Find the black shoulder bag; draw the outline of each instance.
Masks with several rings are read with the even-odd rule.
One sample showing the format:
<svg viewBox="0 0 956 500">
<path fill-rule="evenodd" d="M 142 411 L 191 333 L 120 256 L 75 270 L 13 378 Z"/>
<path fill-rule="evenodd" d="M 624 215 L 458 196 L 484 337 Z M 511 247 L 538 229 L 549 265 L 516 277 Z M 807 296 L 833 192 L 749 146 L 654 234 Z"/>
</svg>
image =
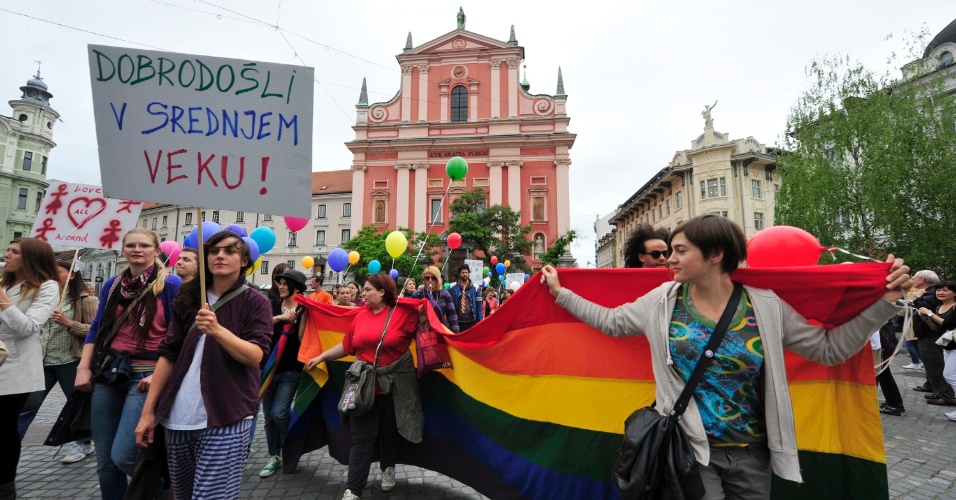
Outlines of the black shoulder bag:
<svg viewBox="0 0 956 500">
<path fill-rule="evenodd" d="M 345 374 L 345 381 L 342 395 L 338 404 L 339 412 L 351 416 L 359 416 L 368 412 L 374 404 L 376 387 L 376 369 L 380 360 L 380 355 L 393 312 L 397 305 L 390 307 L 375 355 L 374 361 L 371 365 L 356 358 Z"/>
<path fill-rule="evenodd" d="M 702 378 L 704 371 L 712 364 L 714 353 L 721 343 L 742 295 L 742 286 L 736 283 L 731 297 L 690 377 L 676 402 L 670 415 L 660 415 L 653 402 L 651 406 L 636 410 L 625 420 L 625 434 L 620 453 L 613 470 L 615 484 L 624 500 L 665 499 L 697 499 L 703 497 L 705 493 L 691 441 L 679 424 L 679 420 Z"/>
</svg>

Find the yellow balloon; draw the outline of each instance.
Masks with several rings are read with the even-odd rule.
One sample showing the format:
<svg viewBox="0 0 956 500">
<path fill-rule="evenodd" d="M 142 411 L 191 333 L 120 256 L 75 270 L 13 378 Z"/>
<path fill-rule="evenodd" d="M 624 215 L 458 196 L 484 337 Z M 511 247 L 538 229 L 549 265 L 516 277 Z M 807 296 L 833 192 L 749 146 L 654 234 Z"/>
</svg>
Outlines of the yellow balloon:
<svg viewBox="0 0 956 500">
<path fill-rule="evenodd" d="M 397 258 L 403 254 L 407 249 L 407 237 L 401 232 L 396 230 L 391 232 L 386 238 L 385 245 L 387 251 L 392 258 Z"/>
<path fill-rule="evenodd" d="M 301 262 L 304 268 L 307 269 L 312 269 L 314 266 L 314 261 L 313 257 L 309 256 L 304 256 L 306 257 L 303 257 Z"/>
<path fill-rule="evenodd" d="M 248 276 L 253 274 L 254 273 L 260 268 L 262 260 L 262 256 L 258 257 L 253 266 L 246 271 L 246 275 Z"/>
<path fill-rule="evenodd" d="M 505 260 L 504 263 L 505 267 L 508 268 L 509 268 L 511 264 L 510 260 Z"/>
<path fill-rule="evenodd" d="M 359 252 L 357 251 L 351 251 L 348 255 L 348 260 L 349 264 L 354 265 L 358 263 L 361 257 Z"/>
</svg>

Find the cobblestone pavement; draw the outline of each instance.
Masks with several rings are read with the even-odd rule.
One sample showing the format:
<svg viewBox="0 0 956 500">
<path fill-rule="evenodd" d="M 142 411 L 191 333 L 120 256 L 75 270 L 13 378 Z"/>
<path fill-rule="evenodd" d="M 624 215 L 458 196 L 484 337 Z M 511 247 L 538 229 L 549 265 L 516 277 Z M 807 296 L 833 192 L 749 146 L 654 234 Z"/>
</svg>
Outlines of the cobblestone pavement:
<svg viewBox="0 0 956 500">
<path fill-rule="evenodd" d="M 911 389 L 924 381 L 923 371 L 901 369 L 909 360 L 904 351 L 893 363 L 893 371 L 902 392 L 907 410 L 902 417 L 882 415 L 891 498 L 910 499 L 956 499 L 956 422 L 949 422 L 942 413 L 955 409 L 927 405 L 922 394 Z M 41 445 L 65 400 L 56 387 L 44 404 L 25 441 L 18 471 L 17 486 L 20 498 L 99 498 L 94 456 L 76 464 L 61 465 L 55 456 L 56 449 Z M 322 499 L 338 499 L 343 495 L 346 469 L 320 449 L 303 457 L 296 474 L 284 476 L 281 472 L 262 480 L 257 476 L 267 457 L 263 425 L 260 417 L 253 453 L 247 463 L 241 498 Z M 397 487 L 386 495 L 379 490 L 381 476 L 375 464 L 364 498 L 413 499 L 459 499 L 484 498 L 471 488 L 440 474 L 415 467 L 399 466 L 396 473 Z"/>
</svg>

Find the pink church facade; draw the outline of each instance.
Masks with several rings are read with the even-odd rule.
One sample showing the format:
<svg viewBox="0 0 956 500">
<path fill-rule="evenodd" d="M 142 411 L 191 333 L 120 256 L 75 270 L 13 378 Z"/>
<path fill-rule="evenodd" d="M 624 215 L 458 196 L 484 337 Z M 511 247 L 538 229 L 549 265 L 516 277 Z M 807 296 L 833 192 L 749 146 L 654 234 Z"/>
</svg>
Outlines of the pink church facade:
<svg viewBox="0 0 956 500">
<path fill-rule="evenodd" d="M 355 139 L 345 144 L 353 154 L 353 183 L 352 234 L 356 234 L 364 224 L 391 230 L 399 226 L 441 235 L 447 231 L 450 203 L 466 191 L 481 187 L 486 193 L 488 205 L 506 205 L 521 212 L 523 224 L 531 225 L 534 251 L 524 258 L 532 268 L 540 265 L 536 255 L 570 228 L 569 193 L 570 154 L 576 135 L 568 132 L 567 101 L 559 68 L 556 94 L 532 94 L 519 81 L 519 66 L 524 59 L 524 48 L 518 45 L 512 28 L 511 40 L 504 42 L 460 29 L 413 48 L 410 35 L 404 52 L 397 56 L 402 76 L 400 89 L 390 101 L 368 104 L 365 84 L 356 110 Z M 463 156 L 469 163 L 468 175 L 461 181 L 451 181 L 445 173 L 445 164 L 451 156 Z M 442 196 L 448 189 L 448 196 L 442 204 Z"/>
</svg>

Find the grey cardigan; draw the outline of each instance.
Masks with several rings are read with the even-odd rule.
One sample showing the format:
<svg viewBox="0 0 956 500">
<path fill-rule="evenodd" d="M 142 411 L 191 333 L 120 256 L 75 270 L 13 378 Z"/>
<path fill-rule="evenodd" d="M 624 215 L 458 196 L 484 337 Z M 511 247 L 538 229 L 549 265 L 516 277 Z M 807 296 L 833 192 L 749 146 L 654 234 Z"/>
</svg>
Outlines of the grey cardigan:
<svg viewBox="0 0 956 500">
<path fill-rule="evenodd" d="M 899 310 L 897 306 L 881 298 L 852 320 L 831 330 L 812 325 L 772 291 L 745 287 L 753 306 L 764 349 L 764 401 L 768 443 L 774 473 L 787 480 L 802 482 L 799 466 L 793 413 L 788 387 L 783 350 L 787 349 L 807 359 L 828 365 L 840 364 L 858 352 L 866 341 L 882 324 Z M 611 336 L 646 335 L 650 346 L 656 389 L 657 410 L 669 414 L 685 383 L 672 367 L 668 338 L 669 327 L 680 282 L 667 282 L 631 303 L 612 308 L 607 308 L 591 303 L 564 287 L 558 296 L 557 303 L 587 324 Z M 710 447 L 696 403 L 692 398 L 680 422 L 692 442 L 697 460 L 704 465 L 709 464 Z"/>
<path fill-rule="evenodd" d="M 406 351 L 400 358 L 388 366 L 379 366 L 376 370 L 376 382 L 384 394 L 392 393 L 397 427 L 400 435 L 409 441 L 416 444 L 422 441 L 424 421 L 424 416 L 421 396 L 416 374 L 416 369 L 410 351 Z M 362 367 L 371 364 L 357 359 L 348 370 L 361 371 Z M 347 414 L 342 414 L 343 418 L 348 418 Z"/>
<path fill-rule="evenodd" d="M 0 337 L 9 351 L 8 359 L 0 367 L 0 395 L 7 395 L 40 391 L 45 389 L 43 362 L 43 352 L 41 338 L 43 324 L 48 321 L 60 301 L 59 284 L 55 281 L 51 280 L 42 283 L 35 296 L 22 296 L 22 282 L 5 291 L 13 305 L 0 313 Z"/>
</svg>

